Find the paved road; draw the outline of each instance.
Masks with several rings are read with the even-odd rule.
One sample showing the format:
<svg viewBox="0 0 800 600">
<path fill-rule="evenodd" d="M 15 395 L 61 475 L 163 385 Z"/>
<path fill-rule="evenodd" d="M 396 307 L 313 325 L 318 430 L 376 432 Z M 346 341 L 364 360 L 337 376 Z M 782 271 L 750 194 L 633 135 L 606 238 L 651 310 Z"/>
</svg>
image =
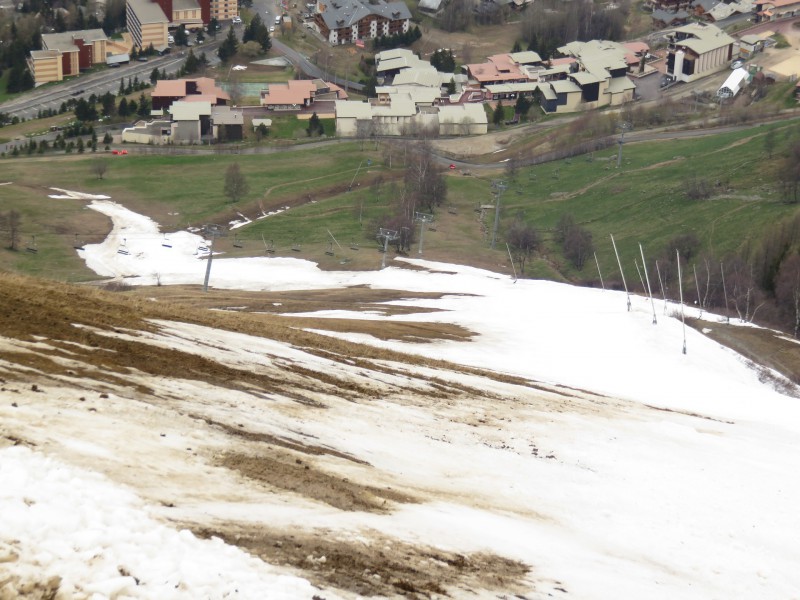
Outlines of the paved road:
<svg viewBox="0 0 800 600">
<path fill-rule="evenodd" d="M 119 68 L 107 69 L 85 75 L 57 85 L 50 85 L 38 88 L 15 99 L 0 105 L 0 112 L 26 119 L 36 118 L 39 110 L 49 109 L 58 110 L 61 104 L 69 99 L 83 96 L 87 97 L 93 93 L 99 96 L 109 91 L 116 94 L 119 88 L 120 79 L 137 78 L 148 81 L 153 68 L 165 69 L 167 73 L 174 74 L 186 58 L 177 54 L 171 54 L 164 57 L 152 58 L 147 62 L 134 61 Z"/>
<path fill-rule="evenodd" d="M 364 89 L 362 84 L 344 79 L 328 73 L 312 62 L 310 58 L 296 51 L 273 36 L 272 41 L 272 51 L 285 57 L 292 63 L 295 68 L 310 78 L 319 78 L 336 84 L 344 88 L 360 91 Z M 278 0 L 253 0 L 253 8 L 262 18 L 267 25 L 273 25 L 275 18 L 280 12 L 280 4 Z"/>
</svg>

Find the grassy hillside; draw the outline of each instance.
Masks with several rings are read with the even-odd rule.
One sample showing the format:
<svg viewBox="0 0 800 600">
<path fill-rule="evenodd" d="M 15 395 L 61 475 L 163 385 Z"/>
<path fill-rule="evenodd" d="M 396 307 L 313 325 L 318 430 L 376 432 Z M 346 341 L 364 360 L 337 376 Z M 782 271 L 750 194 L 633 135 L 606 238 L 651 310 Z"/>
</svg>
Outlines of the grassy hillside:
<svg viewBox="0 0 800 600">
<path fill-rule="evenodd" d="M 12 269 L 70 281 L 92 278 L 75 255 L 76 232 L 81 242 L 99 241 L 108 229 L 107 218 L 85 208 L 86 202 L 48 199 L 49 186 L 107 195 L 129 208 L 151 216 L 167 230 L 230 221 L 244 215 L 254 222 L 237 231 L 237 249 L 231 235 L 219 245 L 228 252 L 240 255 L 264 255 L 264 240 L 273 243 L 277 253 L 308 258 L 330 268 L 376 268 L 381 265 L 373 230 L 401 193 L 402 149 L 396 145 L 391 169 L 384 162 L 385 146 L 335 143 L 319 147 L 257 155 L 145 156 L 105 157 L 110 167 L 102 181 L 91 170 L 97 156 L 81 155 L 3 160 L 3 179 L 12 183 L 0 187 L 1 206 L 21 212 L 23 246 L 35 237 L 39 254 L 0 252 L 0 264 Z M 566 212 L 591 231 L 606 279 L 617 272 L 608 234 L 615 235 L 626 269 L 632 268 L 641 241 L 648 257 L 655 257 L 673 236 L 694 232 L 706 249 L 722 255 L 758 242 L 769 225 L 795 214 L 796 208 L 781 201 L 776 179 L 776 160 L 765 160 L 765 134 L 776 129 L 775 157 L 786 148 L 795 122 L 784 122 L 696 138 L 625 144 L 622 168 L 616 169 L 616 149 L 517 170 L 482 168 L 465 177 L 460 171 L 446 171 L 449 193 L 446 205 L 438 208 L 436 225 L 424 235 L 424 257 L 510 271 L 503 234 L 515 217 L 524 219 L 542 233 L 544 249 L 528 266 L 525 275 L 561 279 L 593 279 L 596 275 L 593 263 L 578 273 L 567 263 L 553 239 L 553 228 Z M 235 206 L 223 194 L 225 169 L 238 162 L 250 186 L 249 194 Z M 492 180 L 505 179 L 497 249 L 488 248 L 494 219 Z M 686 181 L 695 178 L 707 180 L 713 191 L 708 200 L 688 200 L 685 190 Z M 262 220 L 259 216 L 288 206 L 292 208 Z"/>
</svg>

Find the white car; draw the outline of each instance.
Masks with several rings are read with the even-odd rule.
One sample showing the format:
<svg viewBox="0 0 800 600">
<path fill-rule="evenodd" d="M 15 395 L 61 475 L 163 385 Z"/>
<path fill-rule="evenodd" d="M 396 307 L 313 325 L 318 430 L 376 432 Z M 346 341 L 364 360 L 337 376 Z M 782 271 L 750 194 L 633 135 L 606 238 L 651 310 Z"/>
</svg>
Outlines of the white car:
<svg viewBox="0 0 800 600">
<path fill-rule="evenodd" d="M 242 23 L 242 19 L 238 16 L 234 16 L 232 20 L 232 23 L 235 24 L 240 24 Z"/>
<path fill-rule="evenodd" d="M 270 27 L 269 25 L 269 32 L 273 32 L 275 31 L 275 27 L 271 25 Z"/>
<path fill-rule="evenodd" d="M 735 70 L 744 66 L 745 62 L 743 59 L 739 58 L 740 59 L 735 59 L 731 64 L 731 69 Z"/>
</svg>

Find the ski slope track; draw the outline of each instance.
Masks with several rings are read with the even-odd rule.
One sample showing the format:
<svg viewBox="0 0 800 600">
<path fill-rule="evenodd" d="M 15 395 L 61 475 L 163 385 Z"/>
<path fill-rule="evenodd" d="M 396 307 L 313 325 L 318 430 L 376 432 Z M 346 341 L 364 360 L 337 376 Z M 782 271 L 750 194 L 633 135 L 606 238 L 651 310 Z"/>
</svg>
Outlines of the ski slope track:
<svg viewBox="0 0 800 600">
<path fill-rule="evenodd" d="M 404 311 L 330 310 L 294 315 L 314 318 L 302 343 L 272 337 L 270 329 L 237 331 L 171 318 L 147 318 L 139 328 L 72 322 L 52 335 L 19 336 L 0 331 L 0 598 L 296 599 L 388 597 L 443 598 L 711 599 L 800 598 L 799 543 L 800 400 L 774 389 L 744 358 L 680 323 L 680 306 L 657 303 L 657 325 L 650 300 L 634 296 L 628 312 L 624 293 L 522 279 L 457 265 L 399 258 L 377 272 L 327 272 L 306 261 L 274 257 L 233 259 L 214 254 L 210 283 L 215 289 L 269 291 L 365 288 L 398 291 L 387 305 Z M 107 198 L 56 189 L 52 195 L 82 199 L 113 222 L 106 241 L 77 251 L 95 273 L 134 285 L 202 284 L 207 263 L 197 252 L 209 242 L 190 232 L 170 232 Z M 474 334 L 465 340 L 398 341 L 324 327 L 341 319 L 457 325 Z"/>
</svg>

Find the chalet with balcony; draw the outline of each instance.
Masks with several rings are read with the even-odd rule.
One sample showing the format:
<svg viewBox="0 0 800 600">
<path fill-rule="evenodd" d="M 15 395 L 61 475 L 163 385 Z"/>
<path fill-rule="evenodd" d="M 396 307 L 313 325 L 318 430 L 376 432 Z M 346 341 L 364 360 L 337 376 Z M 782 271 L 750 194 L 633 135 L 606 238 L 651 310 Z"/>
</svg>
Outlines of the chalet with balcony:
<svg viewBox="0 0 800 600">
<path fill-rule="evenodd" d="M 408 32 L 410 27 L 411 14 L 404 1 L 386 2 L 382 0 L 363 1 L 359 0 L 318 0 L 315 24 L 318 30 L 332 45 L 353 44 L 360 40 L 371 39 L 382 36 L 396 35 Z"/>
</svg>

